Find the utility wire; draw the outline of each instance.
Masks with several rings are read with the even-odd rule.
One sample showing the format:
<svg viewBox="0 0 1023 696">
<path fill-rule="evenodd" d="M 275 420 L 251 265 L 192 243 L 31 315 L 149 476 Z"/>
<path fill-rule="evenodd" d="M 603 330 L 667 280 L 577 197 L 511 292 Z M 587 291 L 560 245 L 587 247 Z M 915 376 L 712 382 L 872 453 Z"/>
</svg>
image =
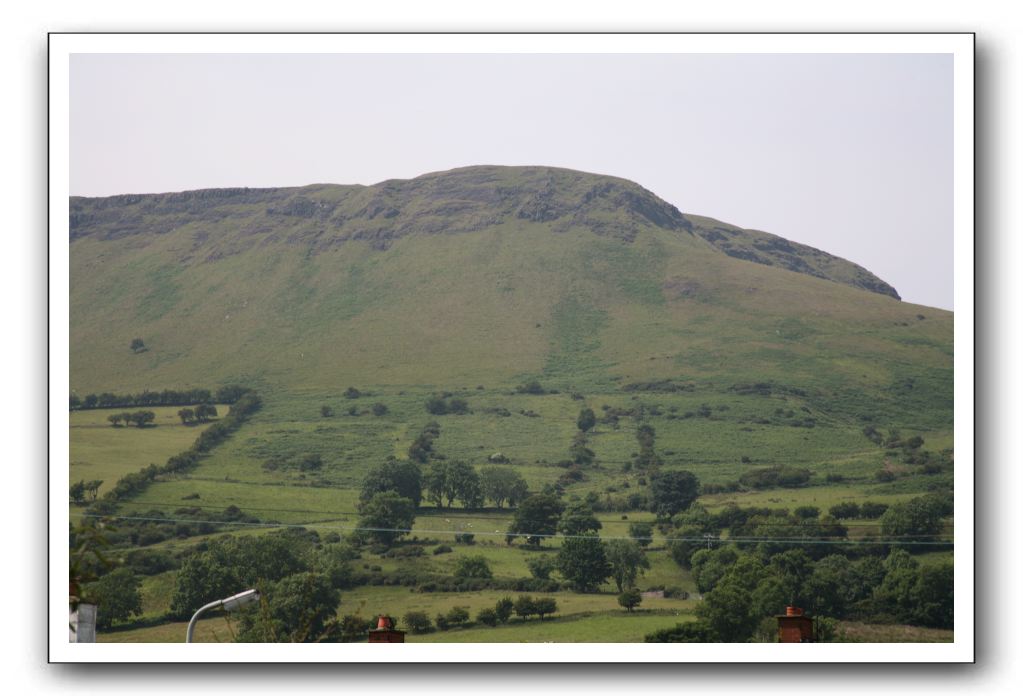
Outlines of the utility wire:
<svg viewBox="0 0 1023 696">
<path fill-rule="evenodd" d="M 469 513 L 453 510 L 441 509 L 429 514 L 424 514 L 421 510 L 419 517 L 451 517 L 459 520 L 486 521 L 512 521 L 514 516 L 502 514 Z M 269 512 L 324 515 L 338 517 L 356 517 L 360 514 L 356 511 L 315 510 L 295 509 L 260 508 L 245 506 L 243 512 Z M 117 503 L 151 507 L 193 508 L 222 511 L 228 506 L 208 505 L 190 505 L 185 503 L 165 503 L 124 500 Z M 778 527 L 799 529 L 805 526 L 797 523 L 767 522 L 758 522 L 752 527 Z M 877 529 L 881 524 L 849 523 L 835 522 L 838 526 L 849 528 Z M 601 524 L 632 524 L 638 520 L 603 520 Z M 888 538 L 929 537 L 934 536 L 929 534 L 915 535 L 894 535 Z M 951 528 L 955 525 L 950 523 L 943 523 L 942 527 Z M 205 521 L 216 522 L 216 520 L 192 520 L 196 522 Z"/>
<path fill-rule="evenodd" d="M 664 542 L 679 541 L 686 541 L 699 543 L 766 542 L 800 544 L 840 544 L 863 545 L 889 544 L 910 545 L 954 545 L 953 541 L 907 541 L 879 537 L 865 541 L 857 540 L 837 540 L 820 538 L 808 539 L 761 537 L 747 537 L 709 538 L 701 537 L 664 537 Z M 267 528 L 318 528 L 334 530 L 355 531 L 436 534 L 463 534 L 465 530 L 445 530 L 327 525 L 322 523 L 294 524 L 267 522 L 222 521 L 209 521 L 218 524 Z M 74 517 L 131 521 L 194 523 L 202 520 L 100 515 L 87 513 L 71 513 Z M 573 539 L 593 538 L 589 535 L 573 535 L 530 533 L 490 532 L 473 530 L 471 534 L 485 536 L 552 538 Z M 654 541 L 655 537 L 601 536 L 601 540 L 645 540 Z"/>
</svg>

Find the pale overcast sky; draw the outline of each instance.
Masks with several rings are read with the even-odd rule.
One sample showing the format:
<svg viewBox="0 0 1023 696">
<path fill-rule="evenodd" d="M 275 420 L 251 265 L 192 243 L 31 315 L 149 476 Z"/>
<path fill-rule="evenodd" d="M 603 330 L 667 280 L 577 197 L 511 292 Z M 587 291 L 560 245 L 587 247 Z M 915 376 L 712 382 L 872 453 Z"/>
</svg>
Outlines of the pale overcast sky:
<svg viewBox="0 0 1023 696">
<path fill-rule="evenodd" d="M 949 309 L 953 306 L 953 182 L 952 59 L 951 55 L 634 55 L 377 55 L 79 55 L 71 57 L 71 193 L 88 196 L 242 186 L 269 187 L 316 183 L 367 184 L 474 164 L 550 165 L 624 177 L 641 184 L 682 210 L 781 235 L 859 263 L 896 287 L 905 301 Z"/>
</svg>

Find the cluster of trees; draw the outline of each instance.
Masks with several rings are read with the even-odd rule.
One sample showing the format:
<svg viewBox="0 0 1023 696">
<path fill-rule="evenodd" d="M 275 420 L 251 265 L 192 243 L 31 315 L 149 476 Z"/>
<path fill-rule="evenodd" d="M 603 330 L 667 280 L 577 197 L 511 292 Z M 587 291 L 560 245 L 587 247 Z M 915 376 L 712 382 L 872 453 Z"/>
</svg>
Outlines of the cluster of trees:
<svg viewBox="0 0 1023 696">
<path fill-rule="evenodd" d="M 671 629 L 646 637 L 650 642 L 746 642 L 759 632 L 770 635 L 775 625 L 771 617 L 783 612 L 786 605 L 797 605 L 818 616 L 888 623 L 900 622 L 933 627 L 953 628 L 953 580 L 951 563 L 921 565 L 903 549 L 894 549 L 886 557 L 868 556 L 852 559 L 842 553 L 831 553 L 816 561 L 802 547 L 772 554 L 765 547 L 744 552 L 733 545 L 699 552 L 693 556 L 694 575 L 705 592 L 703 602 L 697 607 L 698 625 L 681 630 Z"/>
<path fill-rule="evenodd" d="M 207 389 L 147 391 L 137 394 L 127 394 L 121 395 L 105 392 L 98 394 L 90 393 L 83 398 L 71 393 L 69 400 L 70 410 L 155 406 L 184 406 L 208 403 L 216 403 L 233 404 L 250 390 L 244 386 L 230 385 L 217 389 L 215 393 Z"/>
<path fill-rule="evenodd" d="M 115 622 L 124 622 L 142 614 L 141 581 L 131 568 L 118 568 L 87 585 L 82 600 L 97 605 L 96 624 L 99 629 L 109 629 Z"/>
<path fill-rule="evenodd" d="M 210 601 L 236 593 L 239 588 L 257 588 L 261 595 L 260 605 L 239 610 L 238 640 L 244 642 L 316 642 L 358 640 L 364 639 L 371 622 L 354 615 L 337 618 L 341 589 L 349 585 L 352 575 L 352 562 L 360 554 L 345 543 L 323 543 L 316 534 L 299 529 L 291 529 L 255 537 L 223 537 L 201 545 L 182 562 L 168 616 L 178 619 L 188 618 L 199 607 Z"/>
<path fill-rule="evenodd" d="M 649 562 L 640 544 L 635 539 L 603 541 L 597 535 L 602 526 L 585 500 L 577 500 L 565 505 L 554 493 L 546 492 L 530 496 L 519 507 L 508 531 L 507 542 L 511 543 L 516 536 L 525 536 L 527 545 L 538 548 L 543 538 L 560 534 L 566 537 L 555 556 L 538 556 L 528 561 L 530 572 L 537 579 L 547 580 L 556 569 L 577 592 L 593 592 L 610 578 L 621 592 L 634 586 L 637 575 L 649 568 Z M 650 527 L 641 526 L 635 529 L 638 535 L 649 535 Z"/>
<path fill-rule="evenodd" d="M 177 414 L 183 424 L 188 425 L 199 423 L 205 423 L 218 416 L 217 408 L 211 404 L 204 403 L 198 405 L 194 408 L 184 408 L 178 411 Z"/>
<path fill-rule="evenodd" d="M 146 410 L 141 410 L 134 412 L 124 412 L 110 415 L 107 420 L 115 427 L 120 427 L 123 421 L 124 425 L 132 424 L 137 427 L 142 428 L 152 423 L 155 419 L 155 412 Z"/>
<path fill-rule="evenodd" d="M 103 482 L 102 480 L 97 480 L 87 481 L 82 480 L 69 486 L 69 500 L 74 503 L 79 504 L 89 501 L 95 501 L 98 495 L 98 491 Z"/>
<path fill-rule="evenodd" d="M 557 613 L 558 607 L 555 597 L 533 597 L 529 595 L 520 595 L 514 600 L 510 597 L 505 597 L 497 601 L 494 607 L 487 607 L 479 610 L 474 623 L 491 627 L 508 623 L 514 614 L 523 621 L 527 621 L 531 616 L 536 616 L 542 621 L 544 617 Z M 403 625 L 413 634 L 423 634 L 439 630 L 443 631 L 459 627 L 466 627 L 474 625 L 467 607 L 457 606 L 447 612 L 437 614 L 433 622 L 425 612 L 413 611 L 406 613 L 402 618 Z"/>
<path fill-rule="evenodd" d="M 866 501 L 861 504 L 854 502 L 845 502 L 837 504 L 829 508 L 829 514 L 836 519 L 878 519 L 888 509 L 888 505 L 884 503 Z"/>
</svg>

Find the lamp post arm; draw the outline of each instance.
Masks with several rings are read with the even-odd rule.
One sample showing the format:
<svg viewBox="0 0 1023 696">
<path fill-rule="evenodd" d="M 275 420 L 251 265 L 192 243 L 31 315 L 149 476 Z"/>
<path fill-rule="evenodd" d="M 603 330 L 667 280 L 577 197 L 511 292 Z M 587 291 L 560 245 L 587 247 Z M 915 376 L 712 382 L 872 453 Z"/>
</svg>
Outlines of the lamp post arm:
<svg viewBox="0 0 1023 696">
<path fill-rule="evenodd" d="M 201 613 L 209 609 L 218 607 L 222 605 L 224 600 L 216 600 L 205 605 L 198 609 L 192 617 L 188 625 L 186 633 L 186 642 L 191 644 L 195 625 Z"/>
</svg>

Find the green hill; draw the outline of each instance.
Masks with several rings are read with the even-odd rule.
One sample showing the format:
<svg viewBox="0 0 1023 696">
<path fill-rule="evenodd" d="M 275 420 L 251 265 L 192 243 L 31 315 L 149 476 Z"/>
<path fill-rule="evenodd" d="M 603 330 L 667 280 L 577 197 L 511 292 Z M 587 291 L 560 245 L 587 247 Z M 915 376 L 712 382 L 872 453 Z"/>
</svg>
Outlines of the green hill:
<svg viewBox="0 0 1023 696">
<path fill-rule="evenodd" d="M 342 389 L 349 384 L 449 386 L 514 384 L 532 376 L 561 389 L 600 390 L 667 379 L 725 390 L 747 383 L 772 382 L 776 389 L 800 390 L 835 406 L 862 402 L 897 412 L 926 408 L 931 427 L 951 420 L 952 314 L 899 302 L 894 289 L 854 264 L 780 238 L 681 213 L 643 188 L 625 180 L 552 168 L 474 167 L 366 187 L 318 185 L 292 189 L 232 189 L 71 200 L 71 388 L 78 393 L 188 387 L 244 382 L 284 389 Z M 142 337 L 150 350 L 135 355 L 127 347 L 133 337 Z"/>
</svg>

